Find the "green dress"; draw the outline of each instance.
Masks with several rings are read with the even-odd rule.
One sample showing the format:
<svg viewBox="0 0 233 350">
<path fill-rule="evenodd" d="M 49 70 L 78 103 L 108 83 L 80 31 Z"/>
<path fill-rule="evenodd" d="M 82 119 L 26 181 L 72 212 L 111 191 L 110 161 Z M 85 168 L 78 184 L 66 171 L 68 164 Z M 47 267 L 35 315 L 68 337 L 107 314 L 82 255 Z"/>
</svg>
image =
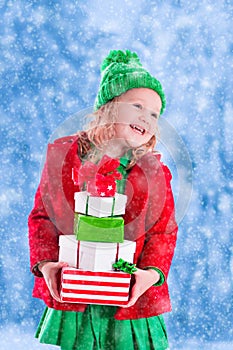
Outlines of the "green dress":
<svg viewBox="0 0 233 350">
<path fill-rule="evenodd" d="M 164 320 L 162 315 L 148 318 L 144 318 L 132 320 L 117 320 L 113 317 L 118 307 L 113 306 L 97 305 L 88 305 L 84 312 L 79 312 L 61 311 L 53 309 L 47 307 L 40 321 L 35 337 L 42 343 L 60 346 L 60 350 L 153 350 L 164 350 L 169 348 Z M 122 157 L 120 160 L 121 164 L 118 170 L 123 174 L 123 179 L 118 182 L 117 191 L 123 194 L 127 175 L 126 167 L 129 161 L 129 157 Z"/>
<path fill-rule="evenodd" d="M 166 331 L 164 321 L 162 316 L 158 316 L 133 320 L 117 320 L 113 318 L 117 308 L 118 307 L 97 305 L 88 305 L 84 313 L 78 312 L 62 311 L 46 308 L 39 325 L 36 336 L 41 343 L 57 345 L 63 350 L 146 350 L 163 350 L 168 349 L 168 344 Z"/>
</svg>

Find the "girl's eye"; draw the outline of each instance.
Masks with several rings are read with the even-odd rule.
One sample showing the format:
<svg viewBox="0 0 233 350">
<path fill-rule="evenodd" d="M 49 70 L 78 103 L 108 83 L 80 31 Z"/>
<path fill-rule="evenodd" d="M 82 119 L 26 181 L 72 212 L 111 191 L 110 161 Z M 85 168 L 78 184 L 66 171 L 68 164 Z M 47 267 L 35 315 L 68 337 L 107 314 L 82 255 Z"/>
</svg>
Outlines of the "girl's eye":
<svg viewBox="0 0 233 350">
<path fill-rule="evenodd" d="M 156 113 L 152 113 L 151 116 L 157 119 L 158 119 L 158 115 Z"/>
<path fill-rule="evenodd" d="M 139 109 L 142 109 L 142 105 L 140 104 L 136 104 L 138 103 L 134 104 L 133 105 L 133 106 Z"/>
</svg>

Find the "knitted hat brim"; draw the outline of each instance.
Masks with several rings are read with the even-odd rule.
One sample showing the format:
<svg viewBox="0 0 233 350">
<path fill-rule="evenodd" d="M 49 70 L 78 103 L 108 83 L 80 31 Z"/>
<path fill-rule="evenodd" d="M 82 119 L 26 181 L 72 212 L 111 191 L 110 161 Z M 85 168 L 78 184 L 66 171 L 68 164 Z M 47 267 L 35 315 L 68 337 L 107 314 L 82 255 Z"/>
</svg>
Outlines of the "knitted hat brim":
<svg viewBox="0 0 233 350">
<path fill-rule="evenodd" d="M 122 74 L 120 73 L 114 76 L 114 78 L 103 83 L 102 88 L 99 92 L 96 99 L 94 106 L 94 111 L 97 111 L 100 107 L 113 99 L 114 97 L 119 96 L 129 90 L 135 88 L 148 88 L 154 90 L 160 97 L 162 105 L 160 115 L 162 114 L 165 108 L 166 102 L 165 95 L 162 89 L 160 82 L 143 69 L 141 69 L 141 72 L 137 71 L 135 72 L 132 68 L 132 72 L 128 72 L 128 74 Z"/>
</svg>

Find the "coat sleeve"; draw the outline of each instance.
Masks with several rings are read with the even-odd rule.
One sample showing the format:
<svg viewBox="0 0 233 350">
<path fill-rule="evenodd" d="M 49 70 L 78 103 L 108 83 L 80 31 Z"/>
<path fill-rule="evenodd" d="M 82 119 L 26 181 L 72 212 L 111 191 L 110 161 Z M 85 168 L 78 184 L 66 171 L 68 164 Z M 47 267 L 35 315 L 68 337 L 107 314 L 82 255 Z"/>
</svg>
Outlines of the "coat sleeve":
<svg viewBox="0 0 233 350">
<path fill-rule="evenodd" d="M 159 162 L 159 165 L 153 175 L 148 182 L 149 190 L 149 200 L 146 221 L 146 236 L 143 249 L 138 263 L 138 268 L 146 268 L 149 266 L 157 268 L 164 274 L 165 278 L 167 278 L 174 252 L 177 236 L 177 226 L 175 218 L 174 200 L 170 182 L 171 182 L 171 174 L 169 170 L 166 166 Z"/>
<path fill-rule="evenodd" d="M 52 206 L 50 201 L 48 184 L 47 161 L 46 162 L 42 174 L 40 184 L 35 195 L 34 206 L 30 214 L 28 219 L 29 237 L 30 259 L 30 264 L 32 272 L 36 274 L 39 278 L 41 275 L 38 270 L 34 268 L 39 261 L 45 260 L 58 261 L 58 232 L 55 225 L 53 223 L 53 215 Z"/>
<path fill-rule="evenodd" d="M 72 179 L 72 168 L 74 165 L 79 167 L 81 163 L 77 155 L 78 146 L 77 143 L 77 136 L 74 135 L 55 140 L 53 144 L 49 144 L 47 154 L 45 165 L 42 174 L 40 184 L 36 193 L 35 198 L 34 206 L 29 216 L 28 222 L 29 228 L 30 263 L 32 271 L 39 277 L 41 274 L 38 270 L 34 268 L 38 262 L 45 260 L 58 261 L 59 249 L 59 244 L 58 239 L 60 234 L 71 234 L 73 229 L 73 211 L 74 185 Z"/>
</svg>

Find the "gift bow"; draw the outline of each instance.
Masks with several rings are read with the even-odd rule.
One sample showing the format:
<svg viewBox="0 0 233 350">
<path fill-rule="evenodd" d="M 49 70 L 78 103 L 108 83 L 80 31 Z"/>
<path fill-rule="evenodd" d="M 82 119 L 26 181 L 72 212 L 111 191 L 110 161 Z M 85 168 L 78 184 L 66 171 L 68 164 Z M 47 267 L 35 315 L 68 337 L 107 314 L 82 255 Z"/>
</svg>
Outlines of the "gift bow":
<svg viewBox="0 0 233 350">
<path fill-rule="evenodd" d="M 126 261 L 121 258 L 117 261 L 117 262 L 112 265 L 116 270 L 118 270 L 122 271 L 126 273 L 133 274 L 136 270 L 137 272 L 136 264 L 130 263 Z"/>
<path fill-rule="evenodd" d="M 83 166 L 79 169 L 73 169 L 73 179 L 75 183 L 82 187 L 85 181 L 89 186 L 90 192 L 94 195 L 101 195 L 101 193 L 105 193 L 106 188 L 112 190 L 112 192 L 109 192 L 115 194 L 116 184 L 115 180 L 121 180 L 122 176 L 116 169 L 119 167 L 120 163 L 118 159 L 114 159 L 104 155 L 99 164 L 95 164 L 89 161 L 86 161 Z"/>
</svg>

